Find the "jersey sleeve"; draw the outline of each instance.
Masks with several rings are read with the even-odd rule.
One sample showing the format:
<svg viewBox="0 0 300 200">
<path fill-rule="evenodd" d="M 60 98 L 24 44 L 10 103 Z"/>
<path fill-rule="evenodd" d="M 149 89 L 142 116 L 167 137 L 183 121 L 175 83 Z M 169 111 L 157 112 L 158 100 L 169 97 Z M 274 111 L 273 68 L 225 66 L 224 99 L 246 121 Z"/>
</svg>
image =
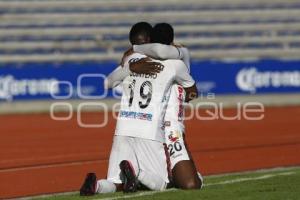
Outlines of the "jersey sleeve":
<svg viewBox="0 0 300 200">
<path fill-rule="evenodd" d="M 105 88 L 108 89 L 118 86 L 130 73 L 129 68 L 127 67 L 118 66 L 114 71 L 109 74 L 105 80 L 104 85 Z"/>
<path fill-rule="evenodd" d="M 152 57 L 156 59 L 164 59 L 162 60 L 169 59 L 182 59 L 179 48 L 176 47 L 171 45 L 167 45 L 156 43 L 152 43 L 148 44 L 138 45 L 133 45 L 133 50 L 136 52 Z"/>
<path fill-rule="evenodd" d="M 177 83 L 185 88 L 187 88 L 191 87 L 195 84 L 195 80 L 191 77 L 187 68 L 183 62 L 181 61 L 179 61 L 174 65 L 175 69 L 175 80 Z"/>
<path fill-rule="evenodd" d="M 180 57 L 182 57 L 182 60 L 185 64 L 188 69 L 189 73 L 190 71 L 190 54 L 189 50 L 185 47 L 180 47 L 178 48 L 180 53 Z"/>
<path fill-rule="evenodd" d="M 176 59 L 183 60 L 183 61 L 188 69 L 189 72 L 190 70 L 190 55 L 189 50 L 185 47 L 178 47 L 171 45 L 167 45 L 156 43 L 150 43 L 152 44 L 134 45 L 133 46 L 133 50 L 136 52 L 152 57 L 156 59 L 164 59 L 162 60 L 171 59 Z"/>
</svg>

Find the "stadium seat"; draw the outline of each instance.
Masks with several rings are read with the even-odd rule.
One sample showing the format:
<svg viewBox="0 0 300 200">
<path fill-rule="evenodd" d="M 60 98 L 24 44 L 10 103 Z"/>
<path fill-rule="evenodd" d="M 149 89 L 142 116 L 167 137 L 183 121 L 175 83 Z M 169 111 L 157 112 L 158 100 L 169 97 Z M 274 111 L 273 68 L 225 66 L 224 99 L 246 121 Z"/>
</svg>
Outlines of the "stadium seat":
<svg viewBox="0 0 300 200">
<path fill-rule="evenodd" d="M 8 1 L 0 0 L 0 11 L 1 15 L 0 28 L 0 63 L 13 62 L 36 62 L 53 61 L 57 62 L 68 61 L 90 61 L 119 60 L 123 51 L 129 47 L 128 34 L 131 25 L 138 21 L 147 21 L 152 23 L 163 22 L 173 23 L 176 34 L 176 42 L 187 45 L 191 50 L 192 59 L 230 59 L 286 57 L 291 58 L 299 57 L 300 53 L 299 43 L 300 39 L 300 2 L 296 0 L 258 0 L 248 1 L 230 0 L 226 1 L 218 0 L 190 0 L 182 1 L 178 0 L 164 1 L 155 0 L 153 1 L 123 0 L 108 1 L 102 0 L 79 0 L 71 3 L 65 0 L 60 1 L 42 0 L 35 1 L 25 0 Z"/>
</svg>

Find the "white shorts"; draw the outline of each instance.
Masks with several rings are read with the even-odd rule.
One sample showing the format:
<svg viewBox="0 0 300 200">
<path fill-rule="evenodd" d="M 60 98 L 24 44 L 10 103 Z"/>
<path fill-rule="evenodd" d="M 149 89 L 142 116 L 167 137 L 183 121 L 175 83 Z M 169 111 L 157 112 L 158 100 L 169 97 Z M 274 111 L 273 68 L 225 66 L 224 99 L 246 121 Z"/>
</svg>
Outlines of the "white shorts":
<svg viewBox="0 0 300 200">
<path fill-rule="evenodd" d="M 190 157 L 186 148 L 186 147 L 184 139 L 184 133 L 180 132 L 180 130 L 175 130 L 170 128 L 165 131 L 166 135 L 166 144 L 168 148 L 170 159 L 171 169 L 173 169 L 176 164 L 181 161 L 186 160 L 190 160 Z"/>
<path fill-rule="evenodd" d="M 168 148 L 169 153 L 170 157 L 171 169 L 180 161 L 185 160 L 190 160 L 190 158 L 186 148 L 183 135 L 185 130 L 184 125 L 184 102 L 185 92 L 183 87 L 179 85 L 175 84 L 171 87 L 171 91 L 165 117 L 165 142 Z"/>
<path fill-rule="evenodd" d="M 159 177 L 163 179 L 166 183 L 169 182 L 168 175 L 166 154 L 165 149 L 163 143 L 156 141 L 140 138 L 131 137 L 123 136 L 114 136 L 113 143 L 109 160 L 109 164 L 108 171 L 107 180 L 117 184 L 121 184 L 122 182 L 121 171 L 119 165 L 122 160 L 126 160 L 130 161 L 134 169 L 136 175 L 138 176 L 140 171 L 145 171 Z"/>
</svg>

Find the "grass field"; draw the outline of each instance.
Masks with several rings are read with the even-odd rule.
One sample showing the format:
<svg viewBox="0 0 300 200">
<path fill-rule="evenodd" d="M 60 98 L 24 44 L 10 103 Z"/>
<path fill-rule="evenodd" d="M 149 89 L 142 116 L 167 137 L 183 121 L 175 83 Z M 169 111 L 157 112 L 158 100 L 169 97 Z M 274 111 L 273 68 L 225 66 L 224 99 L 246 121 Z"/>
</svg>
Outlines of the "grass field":
<svg viewBox="0 0 300 200">
<path fill-rule="evenodd" d="M 169 199 L 176 200 L 176 199 L 180 200 L 184 199 L 188 200 L 193 199 L 218 200 L 234 200 L 232 199 L 245 200 L 296 200 L 300 199 L 300 167 L 295 168 L 284 168 L 251 172 L 236 174 L 231 174 L 205 177 L 205 187 L 201 190 L 193 190 L 187 191 L 172 189 L 161 192 L 149 191 L 143 191 L 129 195 L 125 195 L 120 192 L 112 194 L 100 195 L 89 197 L 80 197 L 78 193 L 75 193 L 67 195 L 59 195 L 44 197 L 38 197 L 33 199 L 53 200 L 84 199 L 104 199 L 108 200 L 119 199 L 160 199 L 165 200 Z"/>
</svg>

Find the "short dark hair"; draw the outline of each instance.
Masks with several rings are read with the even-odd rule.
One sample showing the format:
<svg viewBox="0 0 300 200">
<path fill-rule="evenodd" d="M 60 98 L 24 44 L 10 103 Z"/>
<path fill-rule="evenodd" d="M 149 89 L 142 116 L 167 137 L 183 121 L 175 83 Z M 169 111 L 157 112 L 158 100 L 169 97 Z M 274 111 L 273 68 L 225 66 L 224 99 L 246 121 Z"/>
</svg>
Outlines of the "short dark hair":
<svg viewBox="0 0 300 200">
<path fill-rule="evenodd" d="M 174 30 L 172 26 L 170 24 L 166 23 L 157 23 L 153 28 L 153 30 L 151 38 L 151 42 L 155 43 L 159 43 L 169 45 L 173 42 L 174 38 Z"/>
<path fill-rule="evenodd" d="M 151 37 L 153 28 L 152 27 L 149 23 L 145 22 L 139 22 L 135 24 L 134 24 L 131 29 L 129 35 L 129 39 L 132 45 L 137 44 L 141 44 L 150 42 Z"/>
</svg>

